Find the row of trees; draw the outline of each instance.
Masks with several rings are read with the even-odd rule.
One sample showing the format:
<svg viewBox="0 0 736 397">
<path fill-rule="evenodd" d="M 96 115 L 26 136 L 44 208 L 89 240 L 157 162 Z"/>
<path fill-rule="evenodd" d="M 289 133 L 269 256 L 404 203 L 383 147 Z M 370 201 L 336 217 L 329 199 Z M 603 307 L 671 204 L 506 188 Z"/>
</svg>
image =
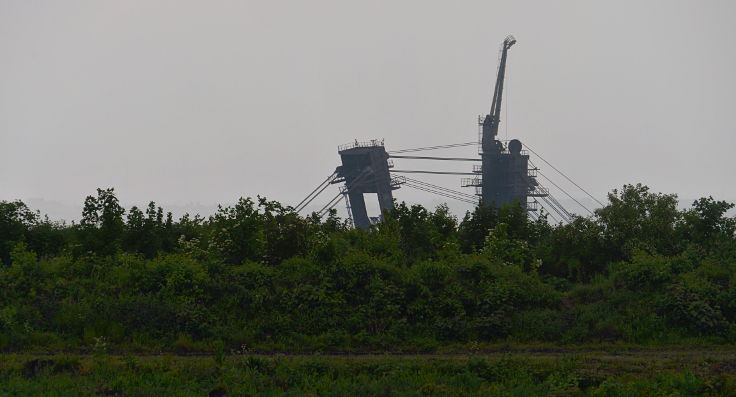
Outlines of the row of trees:
<svg viewBox="0 0 736 397">
<path fill-rule="evenodd" d="M 481 206 L 457 220 L 444 205 L 433 210 L 401 203 L 369 232 L 352 229 L 332 212 L 325 218 L 299 216 L 290 208 L 264 198 L 242 199 L 207 218 L 186 215 L 177 220 L 151 202 L 145 209 L 121 207 L 112 189 L 101 190 L 86 199 L 81 223 L 69 225 L 54 223 L 19 202 L 0 202 L 0 348 L 8 349 L 26 346 L 85 346 L 100 336 L 118 343 L 153 348 L 203 348 L 217 339 L 239 347 L 242 343 L 265 349 L 342 349 L 396 346 L 414 349 L 430 348 L 438 343 L 501 340 L 575 342 L 617 340 L 636 342 L 670 342 L 702 336 L 717 341 L 736 342 L 736 220 L 726 214 L 734 205 L 704 197 L 685 210 L 678 210 L 676 196 L 651 192 L 646 186 L 628 185 L 609 194 L 609 203 L 589 218 L 577 217 L 568 224 L 549 225 L 544 216 L 533 222 L 517 205 L 499 208 Z"/>
<path fill-rule="evenodd" d="M 68 225 L 52 221 L 31 210 L 22 201 L 0 202 L 0 252 L 4 264 L 10 265 L 10 252 L 15 244 L 22 242 L 41 257 L 51 257 L 66 253 L 78 257 L 86 255 L 107 256 L 123 252 L 139 254 L 146 258 L 154 258 L 157 254 L 199 249 L 200 253 L 215 256 L 230 264 L 239 264 L 245 260 L 262 261 L 274 265 L 289 257 L 305 253 L 310 234 L 317 231 L 330 232 L 345 229 L 345 224 L 332 213 L 325 220 L 313 216 L 302 218 L 290 208 L 260 197 L 255 201 L 249 198 L 241 198 L 234 206 L 220 207 L 216 213 L 207 219 L 186 214 L 177 221 L 154 202 L 150 202 L 144 211 L 135 205 L 126 211 L 119 203 L 112 189 L 97 189 L 97 196 L 88 196 L 85 200 L 81 221 L 77 224 Z"/>
<path fill-rule="evenodd" d="M 466 254 L 480 251 L 490 233 L 495 230 L 505 238 L 523 242 L 529 255 L 542 261 L 541 272 L 574 279 L 589 278 L 603 271 L 609 263 L 629 259 L 636 250 L 665 255 L 675 255 L 689 248 L 712 252 L 727 250 L 736 230 L 736 220 L 726 214 L 735 205 L 708 197 L 695 201 L 689 209 L 680 212 L 676 195 L 650 192 L 645 185 L 627 185 L 620 191 L 614 190 L 609 196 L 609 204 L 599 209 L 590 217 L 576 217 L 568 224 L 550 225 L 544 216 L 532 222 L 518 206 L 499 208 L 479 206 L 458 221 L 444 205 L 432 211 L 420 206 L 400 203 L 373 232 L 365 234 L 352 230 L 333 212 L 324 219 L 315 216 L 301 217 L 290 208 L 261 197 L 241 199 L 233 206 L 222 207 L 210 218 L 186 215 L 176 221 L 153 202 L 143 210 L 135 206 L 126 211 L 119 203 L 112 189 L 98 189 L 96 196 L 87 196 L 80 224 L 67 225 L 56 223 L 31 210 L 23 202 L 0 202 L 0 257 L 5 265 L 10 265 L 10 252 L 15 244 L 22 242 L 41 257 L 52 257 L 65 252 L 77 257 L 84 255 L 106 256 L 126 252 L 152 258 L 161 253 L 188 251 L 216 258 L 230 264 L 239 264 L 246 260 L 274 265 L 294 256 L 303 256 L 337 232 L 356 238 L 380 241 L 395 238 L 399 243 L 393 254 L 398 263 L 406 265 L 426 259 L 435 259 L 453 249 Z"/>
</svg>

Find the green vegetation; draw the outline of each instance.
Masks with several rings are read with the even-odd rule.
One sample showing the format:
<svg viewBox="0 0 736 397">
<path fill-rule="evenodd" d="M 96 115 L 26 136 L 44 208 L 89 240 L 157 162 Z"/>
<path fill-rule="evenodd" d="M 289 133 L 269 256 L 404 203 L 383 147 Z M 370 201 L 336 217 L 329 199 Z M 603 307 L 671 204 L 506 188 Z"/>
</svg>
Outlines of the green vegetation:
<svg viewBox="0 0 736 397">
<path fill-rule="evenodd" d="M 611 358 L 601 354 L 569 355 L 544 355 L 504 354 L 492 356 L 399 356 L 356 356 L 336 357 L 310 356 L 299 357 L 287 356 L 266 357 L 242 354 L 201 357 L 149 356 L 144 357 L 99 355 L 40 357 L 9 355 L 0 364 L 0 395 L 87 396 L 104 395 L 167 396 L 206 396 L 210 391 L 219 390 L 231 396 L 472 396 L 622 396 L 736 396 L 736 362 L 731 354 L 727 357 L 706 354 L 686 355 L 681 352 L 645 354 L 639 359 Z"/>
<path fill-rule="evenodd" d="M 532 221 L 516 206 L 497 208 L 480 206 L 458 221 L 443 205 L 433 210 L 401 203 L 369 232 L 352 229 L 334 214 L 302 217 L 278 203 L 261 198 L 243 199 L 208 218 L 186 215 L 176 221 L 152 201 L 145 209 L 121 207 L 111 188 L 86 198 L 81 223 L 69 225 L 53 222 L 19 202 L 0 202 L 0 369 L 0 395 L 204 395 L 218 388 L 232 395 L 537 396 L 736 395 L 734 344 L 736 340 L 736 220 L 726 214 L 734 205 L 704 197 L 685 210 L 677 210 L 677 196 L 650 192 L 648 187 L 627 185 L 609 195 L 609 203 L 589 218 L 578 217 L 568 224 L 550 225 L 544 216 Z M 333 353 L 402 353 L 397 356 L 341 356 Z"/>
<path fill-rule="evenodd" d="M 433 211 L 402 203 L 370 232 L 351 229 L 333 213 L 322 220 L 316 216 L 300 217 L 292 209 L 265 199 L 244 199 L 206 219 L 186 215 L 177 221 L 154 204 L 125 211 L 110 188 L 86 199 L 81 223 L 64 226 L 42 218 L 20 202 L 0 202 L 0 349 L 4 351 L 90 351 L 101 348 L 129 352 L 189 352 L 247 348 L 262 352 L 369 351 L 424 352 L 506 343 L 590 344 L 599 342 L 658 345 L 673 344 L 733 344 L 736 339 L 736 220 L 725 214 L 734 205 L 706 198 L 696 201 L 689 210 L 678 211 L 676 195 L 650 193 L 647 187 L 629 185 L 609 195 L 609 204 L 588 218 L 579 217 L 568 225 L 551 225 L 543 218 L 532 222 L 516 205 L 499 209 L 480 207 L 459 221 L 442 206 Z"/>
</svg>

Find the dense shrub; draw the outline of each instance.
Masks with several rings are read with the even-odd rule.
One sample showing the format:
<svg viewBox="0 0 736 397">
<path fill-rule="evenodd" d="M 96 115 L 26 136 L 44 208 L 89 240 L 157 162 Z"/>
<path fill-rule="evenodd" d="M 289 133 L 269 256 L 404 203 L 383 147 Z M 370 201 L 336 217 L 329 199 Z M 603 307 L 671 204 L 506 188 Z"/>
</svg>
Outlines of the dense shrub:
<svg viewBox="0 0 736 397">
<path fill-rule="evenodd" d="M 732 205 L 709 198 L 696 201 L 691 209 L 677 212 L 675 196 L 650 193 L 647 187 L 629 185 L 609 196 L 610 204 L 589 218 L 577 218 L 565 225 L 549 225 L 544 217 L 532 222 L 519 207 L 478 207 L 458 222 L 443 205 L 433 211 L 401 203 L 369 232 L 351 229 L 332 212 L 326 218 L 298 216 L 292 209 L 262 198 L 241 200 L 233 207 L 222 207 L 209 219 L 186 215 L 176 222 L 152 201 L 144 211 L 132 207 L 126 216 L 110 188 L 87 198 L 81 224 L 69 226 L 51 223 L 18 202 L 0 202 L 0 349 L 15 350 L 36 346 L 90 349 L 102 345 L 185 351 L 211 348 L 220 340 L 230 348 L 252 347 L 264 350 L 428 350 L 451 343 L 628 341 L 638 343 L 669 343 L 700 337 L 717 342 L 736 342 L 736 222 L 725 214 Z"/>
</svg>

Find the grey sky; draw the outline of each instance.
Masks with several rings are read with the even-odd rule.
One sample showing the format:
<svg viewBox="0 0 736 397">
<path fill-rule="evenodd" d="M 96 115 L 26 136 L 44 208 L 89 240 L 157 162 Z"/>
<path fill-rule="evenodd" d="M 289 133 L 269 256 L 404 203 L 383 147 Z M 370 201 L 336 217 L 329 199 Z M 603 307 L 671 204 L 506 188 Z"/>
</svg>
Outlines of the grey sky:
<svg viewBox="0 0 736 397">
<path fill-rule="evenodd" d="M 550 1 L 528 2 L 329 1 L 259 2 L 213 1 L 0 1 L 0 200 L 38 198 L 78 205 L 98 187 L 114 186 L 123 203 L 144 203 L 150 200 L 172 205 L 228 203 L 242 196 L 263 195 L 293 205 L 331 172 L 339 161 L 335 146 L 356 139 L 385 138 L 388 150 L 476 140 L 478 115 L 488 112 L 500 41 L 509 33 L 519 40 L 510 51 L 501 135 L 521 139 L 598 197 L 623 184 L 643 182 L 657 191 L 678 193 L 686 199 L 707 195 L 725 199 L 736 199 L 732 154 L 736 146 L 733 115 L 736 104 L 736 1 Z M 469 170 L 471 164 L 431 164 L 396 160 L 397 168 Z M 398 200 L 435 203 L 426 193 L 402 189 L 395 193 Z M 428 181 L 460 190 L 458 177 L 424 177 Z M 473 156 L 475 147 L 446 153 Z"/>
</svg>

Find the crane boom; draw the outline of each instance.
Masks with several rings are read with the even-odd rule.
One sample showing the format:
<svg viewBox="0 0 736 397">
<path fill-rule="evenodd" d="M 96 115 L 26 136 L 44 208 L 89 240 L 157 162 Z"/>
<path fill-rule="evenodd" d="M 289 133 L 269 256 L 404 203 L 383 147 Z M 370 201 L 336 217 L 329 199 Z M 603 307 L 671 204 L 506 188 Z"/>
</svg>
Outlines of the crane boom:
<svg viewBox="0 0 736 397">
<path fill-rule="evenodd" d="M 484 150 L 489 150 L 495 145 L 494 142 L 498 132 L 498 128 L 500 120 L 501 107 L 507 55 L 507 50 L 516 43 L 516 39 L 510 35 L 505 38 L 502 46 L 502 50 L 494 92 L 492 100 L 492 105 L 489 114 L 485 116 L 483 123 L 482 145 Z"/>
</svg>

